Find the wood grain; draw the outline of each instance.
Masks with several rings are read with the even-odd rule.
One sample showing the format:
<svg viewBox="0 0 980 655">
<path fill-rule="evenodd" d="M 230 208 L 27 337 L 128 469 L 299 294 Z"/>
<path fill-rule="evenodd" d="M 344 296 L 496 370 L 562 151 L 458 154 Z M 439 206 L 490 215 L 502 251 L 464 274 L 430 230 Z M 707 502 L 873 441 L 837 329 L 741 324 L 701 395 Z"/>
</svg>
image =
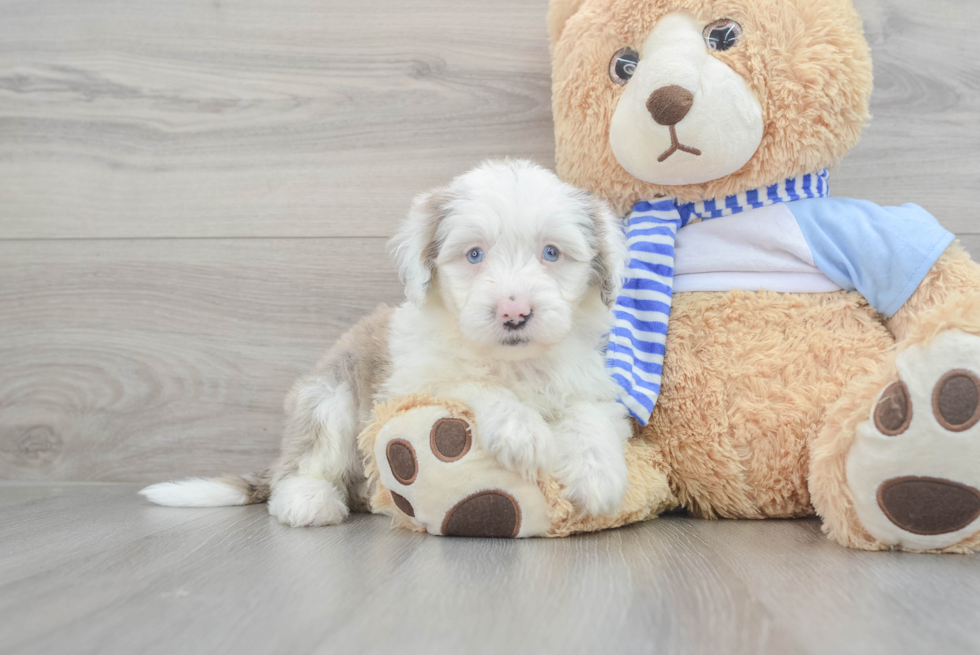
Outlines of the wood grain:
<svg viewBox="0 0 980 655">
<path fill-rule="evenodd" d="M 486 156 L 530 156 L 549 166 L 553 161 L 549 63 L 544 27 L 546 0 L 379 1 L 366 5 L 335 0 L 176 0 L 165 3 L 46 0 L 0 0 L 0 479 L 140 481 L 262 466 L 277 450 L 281 397 L 339 333 L 377 303 L 402 297 L 382 247 L 414 194 L 445 181 Z M 974 196 L 980 185 L 980 67 L 972 56 L 980 4 L 963 0 L 859 0 L 876 61 L 875 117 L 861 143 L 833 176 L 833 193 L 893 204 L 914 200 L 936 214 L 980 255 L 980 225 Z"/>
<path fill-rule="evenodd" d="M 875 87 L 872 99 L 873 118 L 860 143 L 845 159 L 831 179 L 833 195 L 868 199 L 884 205 L 916 202 L 935 214 L 947 228 L 959 234 L 980 234 L 980 212 L 972 198 L 980 184 L 980 69 L 974 57 L 962 55 L 973 49 L 973 27 L 980 19 L 980 3 L 963 0 L 936 0 L 925 3 L 912 0 L 857 0 L 874 57 Z"/>
<path fill-rule="evenodd" d="M 549 64 L 544 22 L 545 2 L 520 0 L 409 1 L 381 0 L 367 6 L 342 0 L 173 1 L 165 4 L 18 0 L 4 2 L 0 24 L 0 203 L 5 207 L 0 234 L 9 238 L 245 236 L 388 236 L 413 195 L 443 182 L 489 156 L 524 156 L 553 164 Z"/>
<path fill-rule="evenodd" d="M 250 470 L 267 465 L 276 454 L 282 421 L 281 402 L 294 379 L 308 370 L 332 341 L 380 302 L 398 303 L 403 295 L 380 239 L 268 239 L 202 240 L 0 241 L 0 444 L 0 478 L 84 480 L 148 480 L 170 475 Z"/>
<path fill-rule="evenodd" d="M 0 653 L 92 654 L 355 653 L 668 653 L 898 655 L 917 653 L 973 654 L 980 649 L 976 618 L 980 613 L 980 571 L 970 557 L 854 552 L 825 540 L 816 521 L 705 521 L 673 516 L 618 530 L 566 539 L 524 541 L 436 538 L 390 529 L 385 517 L 359 515 L 339 527 L 287 529 L 270 518 L 263 507 L 179 509 L 151 506 L 136 495 L 133 485 L 0 486 Z"/>
<path fill-rule="evenodd" d="M 0 41 L 0 234 L 8 238 L 243 236 L 389 236 L 411 197 L 490 156 L 529 156 L 548 166 L 553 160 L 549 63 L 544 28 L 545 0 L 374 2 L 370 10 L 342 0 L 299 0 L 202 3 L 186 0 L 155 7 L 138 3 L 5 1 Z M 866 0 L 861 3 L 876 61 L 875 119 L 862 141 L 834 177 L 834 193 L 894 204 L 914 200 L 936 213 L 950 229 L 968 234 L 980 231 L 973 195 L 980 179 L 980 75 L 971 52 L 980 5 L 966 0 Z"/>
</svg>

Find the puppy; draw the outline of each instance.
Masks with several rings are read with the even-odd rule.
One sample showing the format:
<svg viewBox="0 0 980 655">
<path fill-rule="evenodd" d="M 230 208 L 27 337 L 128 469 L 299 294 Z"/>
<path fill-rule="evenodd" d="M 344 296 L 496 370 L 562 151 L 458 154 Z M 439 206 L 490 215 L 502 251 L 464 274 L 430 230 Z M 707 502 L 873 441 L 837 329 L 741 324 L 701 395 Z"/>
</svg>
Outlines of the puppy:
<svg viewBox="0 0 980 655">
<path fill-rule="evenodd" d="M 604 349 L 627 256 L 626 239 L 617 219 L 604 203 L 559 181 L 554 174 L 526 161 L 487 162 L 444 187 L 418 197 L 391 248 L 406 290 L 407 301 L 394 310 L 382 307 L 343 336 L 312 373 L 297 383 L 285 402 L 288 419 L 279 460 L 266 474 L 177 481 L 149 486 L 140 493 L 155 503 L 176 506 L 237 505 L 268 501 L 270 513 L 290 526 L 328 525 L 343 522 L 350 509 L 367 509 L 369 495 L 355 439 L 370 417 L 374 403 L 402 395 L 423 392 L 464 402 L 474 411 L 479 438 L 500 463 L 532 479 L 541 472 L 553 473 L 579 508 L 590 514 L 610 513 L 619 505 L 628 483 L 623 448 L 633 429 L 604 365 Z"/>
</svg>

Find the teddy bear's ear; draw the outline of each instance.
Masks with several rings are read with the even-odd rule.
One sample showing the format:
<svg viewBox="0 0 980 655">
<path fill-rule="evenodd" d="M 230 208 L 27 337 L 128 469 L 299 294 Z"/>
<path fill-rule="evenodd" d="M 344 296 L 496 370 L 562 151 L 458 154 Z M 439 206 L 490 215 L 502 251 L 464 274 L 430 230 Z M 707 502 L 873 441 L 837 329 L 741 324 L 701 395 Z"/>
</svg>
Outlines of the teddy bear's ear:
<svg viewBox="0 0 980 655">
<path fill-rule="evenodd" d="M 549 38 L 552 49 L 560 37 L 566 23 L 568 19 L 576 13 L 585 0 L 550 0 L 547 20 Z"/>
<path fill-rule="evenodd" d="M 435 244 L 437 229 L 448 212 L 447 205 L 450 199 L 450 194 L 447 188 L 441 188 L 421 194 L 414 199 L 410 210 L 399 231 L 388 244 L 389 250 L 396 264 L 400 279 L 404 283 L 406 298 L 419 306 L 423 304 L 430 285 L 438 249 Z"/>
</svg>

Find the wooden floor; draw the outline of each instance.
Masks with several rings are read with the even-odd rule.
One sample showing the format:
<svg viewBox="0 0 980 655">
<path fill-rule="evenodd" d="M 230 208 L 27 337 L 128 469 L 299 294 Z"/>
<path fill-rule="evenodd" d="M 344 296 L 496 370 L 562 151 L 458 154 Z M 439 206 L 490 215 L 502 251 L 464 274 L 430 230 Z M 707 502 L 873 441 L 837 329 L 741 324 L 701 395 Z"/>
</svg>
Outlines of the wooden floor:
<svg viewBox="0 0 980 655">
<path fill-rule="evenodd" d="M 429 537 L 390 529 L 385 517 L 360 515 L 340 527 L 290 530 L 274 522 L 262 506 L 209 509 L 176 509 L 151 506 L 135 495 L 134 485 L 5 485 L 0 493 L 0 653 L 97 654 L 397 653 L 403 655 L 446 653 L 612 653 L 901 655 L 914 653 L 973 654 L 980 652 L 980 569 L 974 557 L 854 552 L 827 542 L 815 521 L 717 522 L 671 516 L 620 530 L 560 540 L 504 541 Z"/>
<path fill-rule="evenodd" d="M 379 303 L 403 297 L 384 247 L 412 197 L 488 157 L 527 157 L 554 164 L 545 0 L 166 0 L 0 0 L 0 480 L 0 550 L 0 652 L 35 653 L 511 653 L 980 653 L 980 558 L 853 553 L 827 542 L 815 522 L 704 522 L 672 517 L 618 531 L 560 541 L 502 542 L 445 540 L 389 531 L 385 519 L 364 516 L 336 529 L 288 530 L 269 520 L 263 507 L 181 511 L 149 506 L 124 484 L 263 467 L 277 452 L 284 392 L 341 332 Z M 834 195 L 925 206 L 980 256 L 980 65 L 976 55 L 980 2 L 972 0 L 857 0 L 875 56 L 874 121 L 831 180 Z"/>
</svg>

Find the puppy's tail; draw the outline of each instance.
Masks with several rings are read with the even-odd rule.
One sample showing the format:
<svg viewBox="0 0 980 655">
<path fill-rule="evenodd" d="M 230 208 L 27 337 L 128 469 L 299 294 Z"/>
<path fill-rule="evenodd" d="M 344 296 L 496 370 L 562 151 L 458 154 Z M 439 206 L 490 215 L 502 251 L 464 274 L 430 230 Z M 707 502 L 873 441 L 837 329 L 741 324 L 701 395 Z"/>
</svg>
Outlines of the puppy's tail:
<svg viewBox="0 0 980 655">
<path fill-rule="evenodd" d="M 211 478 L 198 477 L 150 485 L 142 489 L 139 493 L 150 501 L 160 505 L 176 507 L 210 507 L 248 505 L 266 502 L 270 494 L 271 470 L 258 473 L 242 475 L 227 475 Z"/>
</svg>

